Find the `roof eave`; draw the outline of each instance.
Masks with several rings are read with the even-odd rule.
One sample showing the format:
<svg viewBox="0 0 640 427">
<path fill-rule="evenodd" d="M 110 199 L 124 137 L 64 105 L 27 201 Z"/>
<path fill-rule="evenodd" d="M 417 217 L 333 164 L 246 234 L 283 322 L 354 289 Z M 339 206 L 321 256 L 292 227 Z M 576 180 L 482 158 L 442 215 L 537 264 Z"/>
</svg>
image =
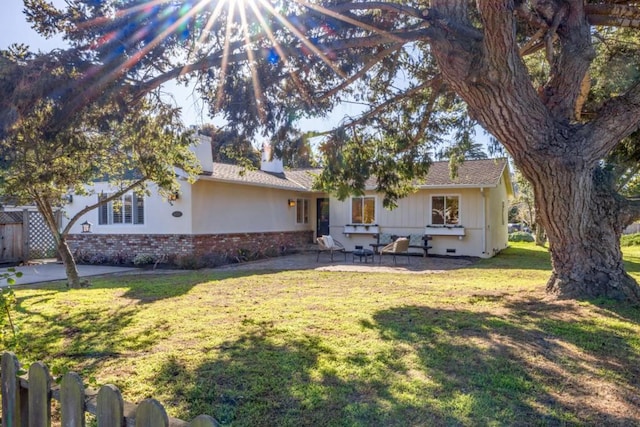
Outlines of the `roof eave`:
<svg viewBox="0 0 640 427">
<path fill-rule="evenodd" d="M 302 192 L 311 192 L 312 190 L 307 189 L 303 187 L 297 186 L 282 186 L 265 183 L 262 183 L 250 181 L 245 181 L 234 179 L 226 179 L 212 176 L 204 175 L 200 175 L 199 178 L 205 181 L 209 181 L 226 183 L 252 186 L 265 188 L 269 188 Z"/>
</svg>

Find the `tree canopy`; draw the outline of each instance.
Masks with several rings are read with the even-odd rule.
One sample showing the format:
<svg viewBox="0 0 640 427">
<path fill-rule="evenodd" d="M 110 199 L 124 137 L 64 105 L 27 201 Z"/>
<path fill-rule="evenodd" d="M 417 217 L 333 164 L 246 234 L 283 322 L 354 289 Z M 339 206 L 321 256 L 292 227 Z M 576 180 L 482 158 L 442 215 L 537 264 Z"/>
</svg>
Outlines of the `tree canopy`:
<svg viewBox="0 0 640 427">
<path fill-rule="evenodd" d="M 27 114 L 22 114 L 8 127 L 0 141 L 2 164 L 0 171 L 0 187 L 4 200 L 16 204 L 35 204 L 53 235 L 59 253 L 65 264 L 70 286 L 79 287 L 79 280 L 73 258 L 66 244 L 66 237 L 74 223 L 85 213 L 129 191 L 145 192 L 149 182 L 154 182 L 160 194 L 168 196 L 180 190 L 175 167 L 180 168 L 185 177 L 192 179 L 200 171 L 197 160 L 189 148 L 192 141 L 179 119 L 178 110 L 151 96 L 146 96 L 135 104 L 135 109 L 128 108 L 125 96 L 104 97 L 79 109 L 59 123 L 55 123 L 57 114 L 64 105 L 56 94 L 47 97 L 35 83 L 31 93 L 39 94 L 40 100 L 33 98 L 33 110 Z M 61 231 L 54 212 L 64 205 L 69 194 L 86 194 L 92 192 L 92 184 L 97 181 L 109 181 L 114 191 L 109 197 L 96 198 L 94 204 L 85 207 L 74 215 Z M 31 55 L 22 49 L 13 49 L 1 57 L 9 67 L 0 68 L 0 84 L 7 88 L 15 77 L 5 71 L 23 70 L 27 74 L 35 70 L 29 69 Z M 63 67 L 51 67 L 52 76 L 41 79 L 52 81 L 49 90 L 71 85 L 78 77 L 75 70 L 68 70 Z"/>
<path fill-rule="evenodd" d="M 231 1 L 187 0 L 69 0 L 62 11 L 41 0 L 25 0 L 27 16 L 41 35 L 62 34 L 72 48 L 23 59 L 28 66 L 0 62 L 0 69 L 13 84 L 1 86 L 0 132 L 7 132 L 44 98 L 55 100 L 57 106 L 45 131 L 55 133 L 79 110 L 107 99 L 130 107 L 170 79 L 192 80 L 212 113 L 224 116 L 230 128 L 248 136 L 285 134 L 301 116 L 321 116 L 344 100 L 363 104 L 363 115 L 337 124 L 335 132 L 323 143 L 325 173 L 319 184 L 339 195 L 361 191 L 367 178 L 375 175 L 388 205 L 407 194 L 407 182 L 425 175 L 436 145 L 452 135 L 464 143 L 465 129 L 478 123 L 502 143 L 533 187 L 539 220 L 548 233 L 554 269 L 548 291 L 561 296 L 607 296 L 640 301 L 640 290 L 623 270 L 618 240 L 622 226 L 640 215 L 640 205 L 619 195 L 603 160 L 626 140 L 635 152 L 634 135 L 640 122 L 640 95 L 637 30 L 640 25 L 640 2 L 605 0 L 438 0 L 409 2 L 284 0 L 276 3 L 260 0 Z M 54 65 L 78 76 L 71 82 L 61 85 L 50 71 Z"/>
</svg>

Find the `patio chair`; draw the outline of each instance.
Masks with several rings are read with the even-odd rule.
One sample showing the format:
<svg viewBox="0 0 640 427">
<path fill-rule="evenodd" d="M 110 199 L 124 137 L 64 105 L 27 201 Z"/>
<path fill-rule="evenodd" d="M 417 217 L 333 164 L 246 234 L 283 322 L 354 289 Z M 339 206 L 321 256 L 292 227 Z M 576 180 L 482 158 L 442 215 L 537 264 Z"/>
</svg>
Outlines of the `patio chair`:
<svg viewBox="0 0 640 427">
<path fill-rule="evenodd" d="M 393 242 L 380 249 L 379 256 L 379 264 L 381 264 L 382 256 L 386 254 L 393 256 L 393 261 L 395 266 L 397 264 L 396 255 L 407 255 L 407 264 L 411 263 L 410 262 L 409 245 L 409 239 L 402 237 L 397 239 Z"/>
<path fill-rule="evenodd" d="M 317 258 L 317 262 L 319 261 L 319 257 L 321 252 L 329 252 L 331 257 L 331 261 L 333 261 L 334 252 L 340 252 L 344 254 L 345 262 L 347 256 L 345 248 L 339 241 L 335 240 L 331 235 L 325 235 L 317 238 L 318 249 Z"/>
</svg>

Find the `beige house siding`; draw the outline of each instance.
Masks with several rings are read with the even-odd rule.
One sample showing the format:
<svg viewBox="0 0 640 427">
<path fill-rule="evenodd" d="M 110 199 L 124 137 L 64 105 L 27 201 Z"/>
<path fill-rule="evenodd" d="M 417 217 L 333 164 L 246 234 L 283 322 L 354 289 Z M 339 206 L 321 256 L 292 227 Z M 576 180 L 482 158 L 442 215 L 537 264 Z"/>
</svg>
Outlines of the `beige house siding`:
<svg viewBox="0 0 640 427">
<path fill-rule="evenodd" d="M 508 217 L 509 195 L 504 182 L 507 176 L 503 176 L 498 186 L 489 191 L 489 200 L 488 205 L 490 209 L 488 217 L 488 227 L 487 236 L 488 234 L 487 249 L 488 255 L 492 256 L 504 249 L 508 246 L 508 231 L 507 229 Z"/>
<path fill-rule="evenodd" d="M 194 184 L 191 198 L 194 221 L 193 226 L 193 234 L 251 233 L 262 232 L 303 231 L 314 229 L 315 225 L 315 196 L 305 193 L 269 188 L 202 180 Z M 310 200 L 309 224 L 296 224 L 296 207 L 288 206 L 288 199 L 306 198 Z"/>
<path fill-rule="evenodd" d="M 92 233 L 97 234 L 129 235 L 138 234 L 191 234 L 193 221 L 191 209 L 191 186 L 183 181 L 181 192 L 178 199 L 171 202 L 163 199 L 157 194 L 157 190 L 154 185 L 150 185 L 151 196 L 144 196 L 144 224 L 99 224 L 99 209 L 94 209 L 83 216 L 71 229 L 70 234 L 78 234 L 82 233 L 81 223 L 86 220 L 92 223 Z M 68 218 L 86 206 L 96 203 L 100 192 L 110 193 L 116 191 L 105 183 L 96 183 L 93 189 L 96 194 L 86 195 L 73 195 L 73 202 L 65 206 L 66 215 L 61 226 L 66 226 Z"/>
</svg>

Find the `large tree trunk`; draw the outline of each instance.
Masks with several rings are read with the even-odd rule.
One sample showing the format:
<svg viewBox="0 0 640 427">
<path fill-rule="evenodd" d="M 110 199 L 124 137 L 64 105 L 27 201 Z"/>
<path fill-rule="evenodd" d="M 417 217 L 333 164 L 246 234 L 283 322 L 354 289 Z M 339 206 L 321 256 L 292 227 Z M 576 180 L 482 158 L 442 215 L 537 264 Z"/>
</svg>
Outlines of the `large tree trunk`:
<svg viewBox="0 0 640 427">
<path fill-rule="evenodd" d="M 546 166 L 540 165 L 529 177 L 533 182 L 539 219 L 546 231 L 549 241 L 553 272 L 547 284 L 547 292 L 562 298 L 594 298 L 603 297 L 623 300 L 640 301 L 640 288 L 630 276 L 625 272 L 620 247 L 620 238 L 624 225 L 620 220 L 621 212 L 624 207 L 623 200 L 615 195 L 604 171 L 597 167 L 591 169 L 576 167 L 575 163 L 569 168 L 564 161 L 557 162 L 549 161 Z"/>
<path fill-rule="evenodd" d="M 634 110 L 626 102 L 610 103 L 591 123 L 582 123 L 575 118 L 576 107 L 580 102 L 582 82 L 594 57 L 590 30 L 581 1 L 563 2 L 530 2 L 544 13 L 548 12 L 557 24 L 550 27 L 548 37 L 560 37 L 556 51 L 549 50 L 552 64 L 548 81 L 543 87 L 534 88 L 528 71 L 520 56 L 515 29 L 515 3 L 507 0 L 477 0 L 483 30 L 475 32 L 466 15 L 467 0 L 432 0 L 431 4 L 438 16 L 446 18 L 431 23 L 448 35 L 453 30 L 455 37 L 434 37 L 431 47 L 445 82 L 467 102 L 471 114 L 504 145 L 523 174 L 533 184 L 539 221 L 546 231 L 550 247 L 553 271 L 546 290 L 561 298 L 583 298 L 604 297 L 629 300 L 640 304 L 640 287 L 625 273 L 619 242 L 622 229 L 629 217 L 622 199 L 616 196 L 599 165 L 600 160 L 624 137 L 637 128 Z M 632 99 L 640 95 L 640 85 L 634 88 Z"/>
</svg>

